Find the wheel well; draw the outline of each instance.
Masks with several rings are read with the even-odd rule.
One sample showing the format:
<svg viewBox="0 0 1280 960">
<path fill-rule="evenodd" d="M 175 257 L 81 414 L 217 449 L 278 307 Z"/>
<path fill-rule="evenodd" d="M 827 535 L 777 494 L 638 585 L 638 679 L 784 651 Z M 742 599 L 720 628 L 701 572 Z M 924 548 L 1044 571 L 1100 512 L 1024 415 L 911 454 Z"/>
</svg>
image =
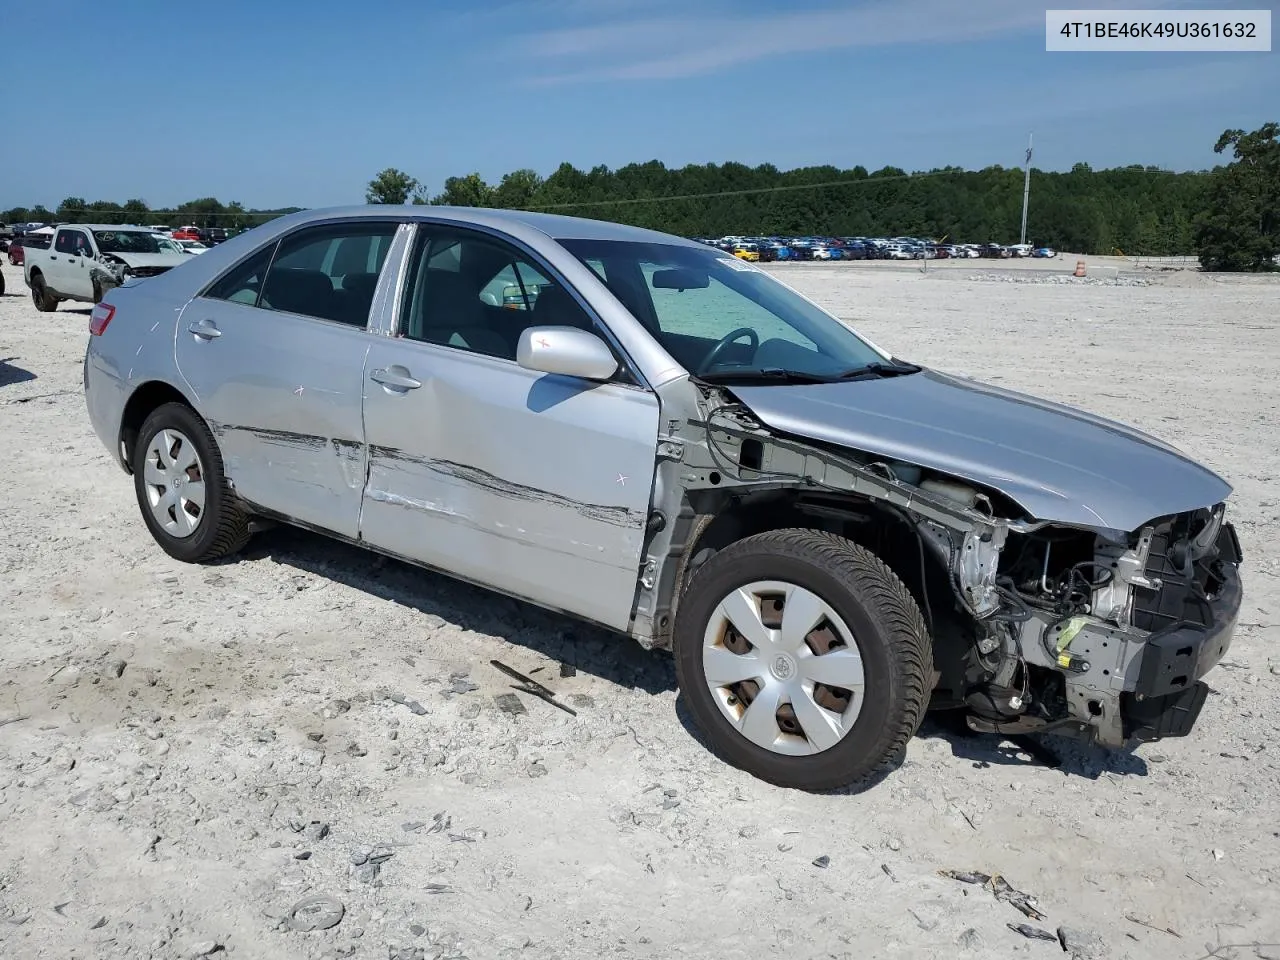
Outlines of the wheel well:
<svg viewBox="0 0 1280 960">
<path fill-rule="evenodd" d="M 170 385 L 161 381 L 151 381 L 140 386 L 132 395 L 126 405 L 122 417 L 120 435 L 120 442 L 126 471 L 131 472 L 131 453 L 136 443 L 142 424 L 153 411 L 165 403 L 178 402 L 190 407 L 190 403 L 182 393 Z"/>
<path fill-rule="evenodd" d="M 695 570 L 716 552 L 737 541 L 766 531 L 790 527 L 821 529 L 838 534 L 870 550 L 898 576 L 920 608 L 933 638 L 936 665 L 949 665 L 970 646 L 967 622 L 957 609 L 954 592 L 949 582 L 951 573 L 932 549 L 926 549 L 909 517 L 889 505 L 849 497 L 816 495 L 803 491 L 784 489 L 735 498 L 718 495 L 693 504 L 697 516 L 682 567 L 673 609 Z"/>
</svg>

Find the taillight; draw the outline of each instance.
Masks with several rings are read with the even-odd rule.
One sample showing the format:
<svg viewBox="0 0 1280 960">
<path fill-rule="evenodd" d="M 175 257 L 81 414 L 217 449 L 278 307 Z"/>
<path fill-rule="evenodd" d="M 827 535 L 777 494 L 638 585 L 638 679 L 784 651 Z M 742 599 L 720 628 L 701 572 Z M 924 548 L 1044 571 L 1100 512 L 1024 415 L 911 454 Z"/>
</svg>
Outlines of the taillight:
<svg viewBox="0 0 1280 960">
<path fill-rule="evenodd" d="M 106 303 L 99 303 L 92 309 L 89 331 L 92 337 L 102 335 L 115 314 L 115 307 Z"/>
</svg>

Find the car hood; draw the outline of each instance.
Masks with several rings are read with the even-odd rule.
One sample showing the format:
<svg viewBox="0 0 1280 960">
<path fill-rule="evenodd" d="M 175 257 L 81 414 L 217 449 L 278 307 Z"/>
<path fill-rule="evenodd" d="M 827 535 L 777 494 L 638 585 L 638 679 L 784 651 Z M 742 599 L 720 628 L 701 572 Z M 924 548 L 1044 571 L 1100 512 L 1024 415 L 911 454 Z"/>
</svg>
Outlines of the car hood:
<svg viewBox="0 0 1280 960">
<path fill-rule="evenodd" d="M 105 253 L 104 256 L 116 258 L 132 268 L 155 267 L 174 267 L 187 261 L 187 255 L 176 253 L 148 253 L 116 252 Z"/>
<path fill-rule="evenodd" d="M 1171 446 L 1133 428 L 1076 409 L 984 383 L 925 369 L 918 373 L 881 379 L 806 385 L 733 386 L 731 391 L 766 425 L 781 432 L 935 470 L 1004 493 L 1037 520 L 1131 532 L 1153 518 L 1212 505 L 1224 500 L 1233 489 L 1225 480 Z"/>
</svg>

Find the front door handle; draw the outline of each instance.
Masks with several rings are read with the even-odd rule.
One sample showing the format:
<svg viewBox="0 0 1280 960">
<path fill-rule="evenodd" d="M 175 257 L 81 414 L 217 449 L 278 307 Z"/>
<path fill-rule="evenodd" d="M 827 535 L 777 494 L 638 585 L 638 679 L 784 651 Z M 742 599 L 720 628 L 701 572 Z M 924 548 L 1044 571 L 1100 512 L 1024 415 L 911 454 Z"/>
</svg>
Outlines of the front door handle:
<svg viewBox="0 0 1280 960">
<path fill-rule="evenodd" d="M 208 341 L 215 339 L 223 334 L 211 319 L 204 319 L 193 323 L 188 327 L 189 331 L 199 338 Z"/>
<path fill-rule="evenodd" d="M 387 387 L 405 390 L 416 389 L 422 386 L 422 382 L 412 377 L 404 367 L 395 366 L 388 368 L 377 368 L 371 372 L 370 379 Z"/>
</svg>

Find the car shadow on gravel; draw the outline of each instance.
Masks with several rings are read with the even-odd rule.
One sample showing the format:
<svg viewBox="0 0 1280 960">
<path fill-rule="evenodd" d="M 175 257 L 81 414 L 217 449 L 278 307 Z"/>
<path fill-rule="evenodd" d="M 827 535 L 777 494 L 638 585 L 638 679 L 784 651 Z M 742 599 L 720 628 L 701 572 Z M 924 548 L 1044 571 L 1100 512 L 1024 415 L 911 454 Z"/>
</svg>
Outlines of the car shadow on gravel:
<svg viewBox="0 0 1280 960">
<path fill-rule="evenodd" d="M 1144 777 L 1149 773 L 1147 761 L 1130 750 L 1116 750 L 1050 734 L 1028 737 L 1027 742 L 1034 745 L 1035 753 L 1025 745 L 1004 736 L 973 732 L 965 726 L 960 711 L 946 711 L 928 715 L 917 734 L 920 739 L 939 739 L 948 744 L 954 757 L 971 762 L 975 770 L 997 766 L 1050 767 L 1065 775 L 1096 780 L 1106 774 Z"/>
<path fill-rule="evenodd" d="M 15 357 L 0 358 L 0 387 L 28 382 L 37 378 L 35 373 L 10 363 Z"/>
<path fill-rule="evenodd" d="M 282 525 L 259 533 L 241 557 L 252 560 L 272 560 L 413 609 L 457 627 L 505 640 L 612 683 L 654 694 L 676 689 L 674 670 L 670 656 L 659 651 L 647 652 L 631 639 L 556 613 L 307 531 Z"/>
</svg>

